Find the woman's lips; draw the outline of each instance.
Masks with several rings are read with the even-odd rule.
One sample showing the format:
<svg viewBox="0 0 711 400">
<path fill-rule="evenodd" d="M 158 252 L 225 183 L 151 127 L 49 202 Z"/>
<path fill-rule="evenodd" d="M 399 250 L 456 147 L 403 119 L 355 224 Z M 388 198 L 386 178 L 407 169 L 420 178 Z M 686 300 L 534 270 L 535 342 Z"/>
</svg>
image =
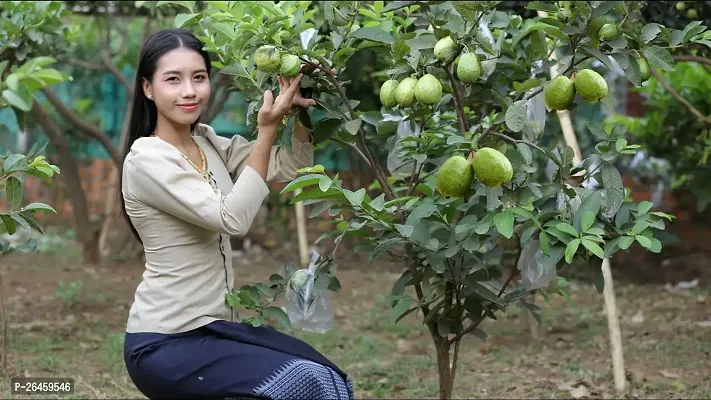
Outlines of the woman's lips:
<svg viewBox="0 0 711 400">
<path fill-rule="evenodd" d="M 195 104 L 188 104 L 178 105 L 178 107 L 185 111 L 192 111 L 196 110 L 199 104 L 197 103 L 193 103 Z"/>
</svg>

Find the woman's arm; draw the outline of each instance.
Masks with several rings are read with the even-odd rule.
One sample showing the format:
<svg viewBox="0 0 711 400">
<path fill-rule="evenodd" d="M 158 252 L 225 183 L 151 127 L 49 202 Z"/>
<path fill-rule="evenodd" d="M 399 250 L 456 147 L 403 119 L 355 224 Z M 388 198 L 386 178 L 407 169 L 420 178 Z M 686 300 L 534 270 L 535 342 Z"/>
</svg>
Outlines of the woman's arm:
<svg viewBox="0 0 711 400">
<path fill-rule="evenodd" d="M 314 160 L 313 146 L 310 142 L 310 134 L 305 127 L 296 128 L 291 140 L 291 149 L 287 149 L 280 145 L 273 145 L 273 141 L 263 141 L 258 138 L 253 141 L 249 141 L 242 136 L 236 135 L 231 138 L 219 137 L 209 125 L 202 125 L 202 136 L 210 142 L 226 166 L 234 182 L 239 176 L 250 161 L 248 161 L 258 153 L 263 156 L 268 153 L 268 160 L 265 181 L 270 182 L 274 181 L 285 182 L 293 179 L 298 175 L 296 171 L 305 167 L 313 166 Z"/>
<path fill-rule="evenodd" d="M 264 166 L 264 157 L 269 153 L 266 171 L 263 176 L 267 182 L 276 181 L 285 182 L 295 178 L 299 169 L 306 167 L 313 166 L 314 160 L 313 147 L 310 133 L 297 117 L 294 127 L 294 133 L 291 139 L 291 149 L 287 150 L 281 146 L 273 146 L 273 141 L 259 140 L 264 135 L 275 138 L 276 132 L 276 126 L 272 128 L 260 123 L 258 139 L 250 142 L 240 135 L 236 135 L 231 138 L 219 137 L 209 125 L 201 125 L 202 130 L 201 134 L 212 144 L 222 159 L 231 175 L 234 182 L 247 164 L 251 166 L 250 162 L 255 162 L 259 165 Z M 307 108 L 317 103 L 312 99 L 306 99 L 302 97 L 298 88 L 300 77 L 291 80 L 279 76 L 280 94 L 292 90 L 294 94 L 292 100 L 292 104 L 298 107 Z M 255 161 L 259 157 L 262 161 Z M 260 174 L 265 171 L 261 170 Z"/>
<path fill-rule="evenodd" d="M 250 147 L 250 152 L 247 161 L 247 165 L 251 167 L 266 181 L 268 177 L 269 173 L 271 155 L 275 134 L 276 136 L 276 128 L 266 127 L 260 127 L 259 130 L 258 137 Z"/>
</svg>

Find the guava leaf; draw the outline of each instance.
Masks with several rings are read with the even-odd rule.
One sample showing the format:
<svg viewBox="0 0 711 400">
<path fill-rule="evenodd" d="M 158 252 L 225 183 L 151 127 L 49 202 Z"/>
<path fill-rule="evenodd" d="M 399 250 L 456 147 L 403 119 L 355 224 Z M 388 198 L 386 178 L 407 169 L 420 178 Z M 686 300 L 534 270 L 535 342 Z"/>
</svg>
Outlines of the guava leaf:
<svg viewBox="0 0 711 400">
<path fill-rule="evenodd" d="M 525 103 L 521 100 L 514 103 L 507 109 L 505 117 L 505 121 L 507 126 L 510 130 L 514 132 L 518 132 L 522 130 L 525 124 L 526 118 L 527 116 Z"/>
<path fill-rule="evenodd" d="M 389 44 L 393 44 L 394 40 L 391 34 L 378 27 L 362 27 L 355 31 L 351 36 L 355 38 L 363 39 Z"/>
<path fill-rule="evenodd" d="M 653 66 L 657 67 L 665 71 L 675 71 L 675 63 L 670 53 L 665 49 L 658 46 L 648 46 L 650 47 L 645 47 L 642 51 L 645 57 L 649 62 Z"/>
<path fill-rule="evenodd" d="M 621 175 L 615 166 L 608 163 L 601 168 L 601 175 L 604 187 L 605 187 L 606 200 L 609 206 L 609 214 L 614 215 L 618 211 L 624 200 L 624 188 Z"/>
<path fill-rule="evenodd" d="M 12 176 L 7 179 L 6 184 L 6 197 L 9 208 L 12 209 L 18 208 L 21 204 L 23 196 L 22 184 L 18 178 Z"/>
</svg>

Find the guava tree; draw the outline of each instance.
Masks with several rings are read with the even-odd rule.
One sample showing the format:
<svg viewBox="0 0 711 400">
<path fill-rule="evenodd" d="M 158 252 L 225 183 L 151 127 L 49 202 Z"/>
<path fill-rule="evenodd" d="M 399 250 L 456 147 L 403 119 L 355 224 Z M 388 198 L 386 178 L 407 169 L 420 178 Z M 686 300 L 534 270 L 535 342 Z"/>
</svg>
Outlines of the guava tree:
<svg viewBox="0 0 711 400">
<path fill-rule="evenodd" d="M 636 86 L 649 77 L 649 68 L 675 69 L 668 49 L 703 41 L 708 32 L 695 22 L 680 32 L 655 23 L 634 31 L 626 23 L 638 20 L 643 2 L 529 2 L 526 8 L 547 13 L 528 19 L 495 9 L 500 2 L 400 1 L 251 2 L 211 1 L 198 10 L 194 2 L 180 1 L 186 12 L 175 17 L 175 25 L 196 31 L 214 57 L 213 65 L 232 78 L 233 87 L 246 93 L 252 123 L 266 89 L 275 89 L 276 75 L 295 76 L 300 70 L 307 73 L 302 82 L 319 102 L 312 127 L 305 112 L 296 110 L 283 127 L 281 139 L 288 145 L 295 117 L 313 129 L 315 143 L 335 141 L 358 151 L 377 179 L 368 188 L 345 187 L 337 175 L 329 176 L 320 165 L 307 169 L 281 192 L 303 191 L 291 200 L 309 202 L 314 216 L 328 211 L 336 228 L 324 236 L 358 236 L 371 247 L 371 263 L 386 253 L 402 261 L 402 274 L 391 291 L 392 319 L 396 322 L 413 313 L 420 315 L 436 346 L 441 398 L 451 398 L 460 344 L 467 334 L 485 338 L 479 324 L 512 304 L 534 307 L 520 300 L 537 291 L 561 292 L 556 271 L 571 264 L 596 271 L 598 290 L 602 291 L 601 260 L 636 243 L 653 252 L 660 252 L 661 244 L 654 236 L 671 216 L 651 210 L 654 204 L 632 202 L 615 165 L 617 157 L 633 154 L 639 146 L 627 144 L 624 127 L 588 126 L 598 141 L 595 151 L 574 166 L 574 152 L 558 138 L 543 138 L 543 125 L 556 117 L 552 110 L 573 109 L 581 102 L 611 103 L 610 91 L 602 74 L 616 61 Z M 363 48 L 376 50 L 392 65 L 372 78 L 382 81 L 380 110 L 359 110 L 359 102 L 348 99 L 342 77 L 349 58 Z M 226 297 L 230 305 L 258 312 L 242 320 L 259 325 L 267 315 L 285 320 L 279 309 L 271 304 L 283 292 L 286 275 L 274 275 L 269 284 L 245 285 Z M 337 290 L 340 286 L 333 273 L 333 252 L 323 258 L 317 286 Z M 386 168 L 372 150 L 383 147 L 396 134 L 395 151 L 401 161 L 397 167 Z M 498 280 L 497 267 L 503 264 L 513 264 Z M 550 67 L 556 67 L 560 74 L 551 81 Z M 547 164 L 554 166 L 550 175 L 543 173 Z"/>
</svg>

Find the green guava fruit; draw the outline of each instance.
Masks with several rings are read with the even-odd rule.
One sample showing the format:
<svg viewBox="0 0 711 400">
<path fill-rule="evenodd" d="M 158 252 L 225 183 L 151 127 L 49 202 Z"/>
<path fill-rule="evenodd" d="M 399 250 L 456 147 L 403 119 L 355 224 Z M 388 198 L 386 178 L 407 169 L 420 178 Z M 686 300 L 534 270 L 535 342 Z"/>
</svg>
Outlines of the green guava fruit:
<svg viewBox="0 0 711 400">
<path fill-rule="evenodd" d="M 428 105 L 435 104 L 442 98 L 442 86 L 438 79 L 433 74 L 426 74 L 418 80 L 415 89 L 415 97 L 419 103 Z"/>
<path fill-rule="evenodd" d="M 678 11 L 683 11 L 686 7 L 684 2 L 683 1 L 681 2 L 677 2 L 675 6 Z"/>
<path fill-rule="evenodd" d="M 382 104 L 385 108 L 389 108 L 393 107 L 398 104 L 396 93 L 399 82 L 396 80 L 391 79 L 384 82 L 381 87 L 380 92 L 380 100 Z"/>
<path fill-rule="evenodd" d="M 417 84 L 418 80 L 411 77 L 407 77 L 402 80 L 399 84 L 396 90 L 396 99 L 399 105 L 405 107 L 411 106 L 415 104 L 415 88 Z"/>
<path fill-rule="evenodd" d="M 274 46 L 268 45 L 264 45 L 257 49 L 254 55 L 254 61 L 257 69 L 263 72 L 272 73 L 276 72 L 279 70 L 281 62 L 281 56 L 278 50 Z"/>
<path fill-rule="evenodd" d="M 589 69 L 583 69 L 576 73 L 574 81 L 576 92 L 580 95 L 582 99 L 588 102 L 597 102 L 606 96 L 608 92 L 608 86 L 605 80 L 601 75 L 594 71 Z"/>
<path fill-rule="evenodd" d="M 637 59 L 639 65 L 641 77 L 641 82 L 643 82 L 647 81 L 650 77 L 651 73 L 649 65 L 646 59 L 644 58 L 641 58 Z"/>
<path fill-rule="evenodd" d="M 698 14 L 696 10 L 692 8 L 688 10 L 687 11 L 687 18 L 692 19 L 696 19 L 698 16 Z"/>
<path fill-rule="evenodd" d="M 292 78 L 298 75 L 301 69 L 301 61 L 297 55 L 288 54 L 281 57 L 281 63 L 280 67 L 282 75 L 286 77 Z"/>
<path fill-rule="evenodd" d="M 598 33 L 600 40 L 609 40 L 613 39 L 617 36 L 618 32 L 617 26 L 614 24 L 604 24 L 600 29 Z"/>
<path fill-rule="evenodd" d="M 576 91 L 574 82 L 569 78 L 563 75 L 559 75 L 552 80 L 544 89 L 544 100 L 549 109 L 556 110 L 567 110 L 572 106 Z"/>
<path fill-rule="evenodd" d="M 513 170 L 512 165 L 509 160 L 504 154 L 497 150 L 489 147 L 485 147 L 478 150 L 474 155 L 471 162 L 474 172 L 478 180 L 488 187 L 500 187 L 502 184 L 511 180 L 513 176 Z"/>
<path fill-rule="evenodd" d="M 303 269 L 301 270 L 297 270 L 292 276 L 289 281 L 289 284 L 294 291 L 300 291 L 306 284 L 310 278 L 311 274 L 308 270 Z"/>
<path fill-rule="evenodd" d="M 572 13 L 570 9 L 566 8 L 563 8 L 559 9 L 556 15 L 558 20 L 562 22 L 566 22 L 572 17 Z"/>
<path fill-rule="evenodd" d="M 456 54 L 457 50 L 457 45 L 449 35 L 439 40 L 436 44 L 434 48 L 434 54 L 437 59 L 442 62 L 447 62 Z"/>
<path fill-rule="evenodd" d="M 608 15 L 602 15 L 591 20 L 588 25 L 587 32 L 588 36 L 595 37 L 599 37 L 599 32 L 603 25 L 608 24 L 615 24 L 615 20 L 612 16 Z"/>
<path fill-rule="evenodd" d="M 460 197 L 468 191 L 474 179 L 474 172 L 470 163 L 465 157 L 458 155 L 451 157 L 444 162 L 437 173 L 437 180 L 436 187 L 443 195 L 453 197 Z"/>
<path fill-rule="evenodd" d="M 476 53 L 472 52 L 462 54 L 457 64 L 456 69 L 457 76 L 459 80 L 465 83 L 473 83 L 477 81 L 481 74 L 481 66 L 480 61 Z"/>
</svg>

